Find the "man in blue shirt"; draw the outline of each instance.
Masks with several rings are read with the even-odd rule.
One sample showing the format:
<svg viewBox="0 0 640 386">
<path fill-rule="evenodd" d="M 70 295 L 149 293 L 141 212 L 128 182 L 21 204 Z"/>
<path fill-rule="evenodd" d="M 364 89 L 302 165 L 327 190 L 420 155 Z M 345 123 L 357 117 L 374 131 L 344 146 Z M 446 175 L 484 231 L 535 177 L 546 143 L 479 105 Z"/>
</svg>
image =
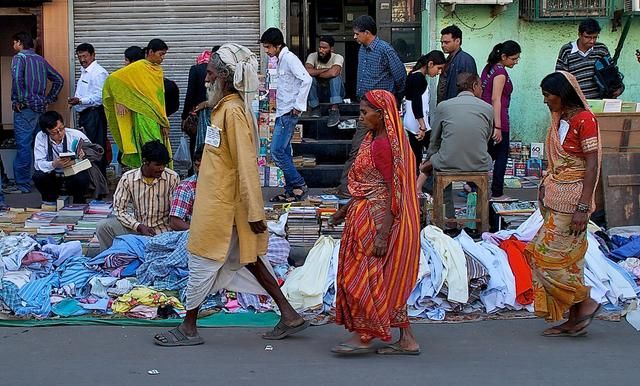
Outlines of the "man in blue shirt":
<svg viewBox="0 0 640 386">
<path fill-rule="evenodd" d="M 360 45 L 358 57 L 358 65 L 356 95 L 358 99 L 362 98 L 367 91 L 378 89 L 384 90 L 394 93 L 398 102 L 403 98 L 407 74 L 406 69 L 395 50 L 386 42 L 377 37 L 377 27 L 373 18 L 367 15 L 362 15 L 355 19 L 353 23 L 354 38 Z M 336 193 L 342 197 L 349 197 L 347 186 L 348 180 L 348 173 L 357 155 L 361 143 L 367 131 L 359 122 L 352 141 L 352 146 L 349 158 L 345 164 L 340 184 Z"/>
<path fill-rule="evenodd" d="M 11 64 L 12 82 L 11 102 L 14 113 L 14 130 L 17 152 L 13 167 L 16 185 L 15 187 L 5 187 L 4 193 L 27 193 L 31 191 L 32 158 L 34 138 L 38 130 L 37 122 L 41 114 L 46 111 L 47 105 L 56 101 L 64 82 L 62 77 L 45 59 L 35 53 L 33 39 L 27 32 L 20 32 L 13 36 L 13 48 L 16 52 Z M 51 82 L 50 90 L 47 94 L 47 81 Z"/>
</svg>

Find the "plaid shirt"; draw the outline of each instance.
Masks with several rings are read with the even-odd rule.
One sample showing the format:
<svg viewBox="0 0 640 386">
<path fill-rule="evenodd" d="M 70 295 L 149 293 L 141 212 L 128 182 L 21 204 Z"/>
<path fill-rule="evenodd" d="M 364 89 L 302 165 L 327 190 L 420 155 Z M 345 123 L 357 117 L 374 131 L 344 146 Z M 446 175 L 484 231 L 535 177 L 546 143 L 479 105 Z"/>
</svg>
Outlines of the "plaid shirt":
<svg viewBox="0 0 640 386">
<path fill-rule="evenodd" d="M 173 198 L 171 203 L 170 216 L 177 217 L 187 222 L 191 221 L 193 206 L 195 198 L 197 180 L 197 176 L 193 175 L 179 183 L 174 193 Z"/>
<path fill-rule="evenodd" d="M 397 96 L 402 96 L 405 90 L 406 74 L 406 69 L 395 50 L 386 42 L 377 37 L 367 46 L 361 45 L 359 50 L 358 61 L 357 86 L 357 97 L 362 98 L 367 91 L 378 89 L 386 90 Z"/>
</svg>

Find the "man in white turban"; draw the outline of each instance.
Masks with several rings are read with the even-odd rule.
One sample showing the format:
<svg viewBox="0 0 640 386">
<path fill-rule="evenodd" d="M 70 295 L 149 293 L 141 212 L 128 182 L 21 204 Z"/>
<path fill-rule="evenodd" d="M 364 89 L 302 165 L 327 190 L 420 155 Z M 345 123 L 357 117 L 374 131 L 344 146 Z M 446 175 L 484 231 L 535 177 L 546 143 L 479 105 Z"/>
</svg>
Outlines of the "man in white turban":
<svg viewBox="0 0 640 386">
<path fill-rule="evenodd" d="M 281 313 L 281 319 L 273 330 L 263 335 L 264 339 L 281 339 L 306 328 L 308 324 L 290 305 L 279 288 L 272 269 L 265 257 L 268 239 L 263 199 L 259 181 L 256 151 L 257 135 L 255 117 L 251 110 L 251 102 L 258 88 L 257 69 L 258 65 L 255 55 L 245 47 L 235 44 L 224 44 L 212 57 L 208 65 L 206 81 L 210 84 L 209 101 L 213 107 L 210 125 L 207 129 L 204 152 L 202 157 L 187 249 L 190 253 L 186 303 L 187 314 L 181 325 L 172 330 L 155 336 L 154 343 L 163 346 L 185 346 L 205 343 L 197 332 L 196 323 L 199 308 L 207 296 L 222 289 L 239 292 L 268 295 L 273 298 Z"/>
</svg>

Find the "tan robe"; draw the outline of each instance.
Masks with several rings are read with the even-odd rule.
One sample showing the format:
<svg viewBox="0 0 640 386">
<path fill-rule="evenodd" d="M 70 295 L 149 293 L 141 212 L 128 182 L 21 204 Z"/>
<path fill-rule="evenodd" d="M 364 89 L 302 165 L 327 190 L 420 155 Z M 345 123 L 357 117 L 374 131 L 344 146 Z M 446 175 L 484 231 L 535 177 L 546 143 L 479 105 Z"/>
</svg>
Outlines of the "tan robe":
<svg viewBox="0 0 640 386">
<path fill-rule="evenodd" d="M 266 254 L 268 241 L 268 236 L 266 232 L 258 235 L 252 232 L 248 222 L 265 221 L 264 204 L 261 190 L 253 132 L 244 112 L 244 103 L 238 94 L 234 93 L 223 98 L 211 112 L 211 125 L 220 129 L 220 146 L 216 148 L 206 143 L 198 176 L 198 184 L 190 229 L 190 235 L 187 248 L 193 254 L 218 261 L 224 262 L 229 248 L 233 226 L 235 225 L 238 233 L 241 265 L 257 262 L 257 256 Z"/>
</svg>

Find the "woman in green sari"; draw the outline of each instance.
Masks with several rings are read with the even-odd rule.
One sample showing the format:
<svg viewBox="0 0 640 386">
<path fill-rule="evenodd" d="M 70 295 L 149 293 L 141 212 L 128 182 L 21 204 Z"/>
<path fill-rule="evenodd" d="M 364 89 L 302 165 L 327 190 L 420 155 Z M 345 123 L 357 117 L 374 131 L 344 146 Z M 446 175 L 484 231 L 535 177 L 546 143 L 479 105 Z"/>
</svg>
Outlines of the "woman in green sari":
<svg viewBox="0 0 640 386">
<path fill-rule="evenodd" d="M 103 90 L 103 102 L 108 123 L 113 137 L 122 155 L 121 162 L 125 165 L 134 168 L 140 167 L 141 163 L 140 155 L 142 146 L 146 143 L 153 140 L 160 140 L 172 154 L 169 139 L 169 123 L 165 107 L 165 94 L 161 64 L 168 49 L 166 43 L 159 39 L 152 39 L 145 49 L 146 58 L 136 61 L 111 74 L 106 80 Z"/>
</svg>

